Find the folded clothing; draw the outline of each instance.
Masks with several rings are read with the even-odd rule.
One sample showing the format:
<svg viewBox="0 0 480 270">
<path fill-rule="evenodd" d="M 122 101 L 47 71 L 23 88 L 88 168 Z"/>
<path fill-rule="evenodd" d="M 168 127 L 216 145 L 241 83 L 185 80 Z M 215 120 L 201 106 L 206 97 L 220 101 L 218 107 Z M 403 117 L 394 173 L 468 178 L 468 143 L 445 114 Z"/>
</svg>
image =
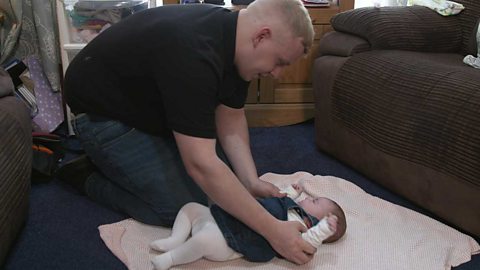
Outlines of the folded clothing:
<svg viewBox="0 0 480 270">
<path fill-rule="evenodd" d="M 427 7 L 435 11 L 439 14 L 443 16 L 446 16 L 455 15 L 461 12 L 464 8 L 462 4 L 451 1 L 445 0 L 408 0 L 407 2 L 407 6 L 418 5 Z"/>
</svg>

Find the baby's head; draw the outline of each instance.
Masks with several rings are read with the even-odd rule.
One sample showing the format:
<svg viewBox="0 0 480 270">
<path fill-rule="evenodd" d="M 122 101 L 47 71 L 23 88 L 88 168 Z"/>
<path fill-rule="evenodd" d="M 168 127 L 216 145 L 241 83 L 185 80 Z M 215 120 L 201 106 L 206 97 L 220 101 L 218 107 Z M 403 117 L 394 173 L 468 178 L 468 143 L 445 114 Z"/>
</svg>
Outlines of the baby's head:
<svg viewBox="0 0 480 270">
<path fill-rule="evenodd" d="M 329 243 L 334 242 L 341 238 L 345 233 L 347 227 L 345 214 L 342 208 L 334 201 L 328 198 L 322 197 L 318 197 L 316 198 L 307 198 L 297 203 L 306 211 L 306 212 L 320 220 L 327 216 L 330 213 L 337 216 L 337 229 L 334 234 L 322 242 Z"/>
</svg>

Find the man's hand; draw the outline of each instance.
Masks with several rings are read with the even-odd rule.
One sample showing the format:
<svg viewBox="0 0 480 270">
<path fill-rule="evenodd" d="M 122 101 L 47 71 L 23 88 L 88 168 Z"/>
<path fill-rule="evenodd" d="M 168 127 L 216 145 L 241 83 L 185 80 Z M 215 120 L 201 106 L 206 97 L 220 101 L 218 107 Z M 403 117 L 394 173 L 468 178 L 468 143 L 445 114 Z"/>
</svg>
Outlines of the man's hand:
<svg viewBox="0 0 480 270">
<path fill-rule="evenodd" d="M 298 221 L 278 221 L 273 228 L 272 226 L 270 233 L 265 237 L 273 248 L 282 256 L 286 259 L 297 264 L 304 264 L 308 262 L 313 258 L 313 255 L 317 249 L 301 238 L 301 233 L 306 231 L 308 229 Z"/>
<path fill-rule="evenodd" d="M 281 194 L 279 188 L 272 184 L 268 182 L 258 179 L 259 180 L 255 181 L 245 188 L 255 197 L 265 198 L 270 197 L 283 197 L 286 195 L 282 193 Z"/>
</svg>

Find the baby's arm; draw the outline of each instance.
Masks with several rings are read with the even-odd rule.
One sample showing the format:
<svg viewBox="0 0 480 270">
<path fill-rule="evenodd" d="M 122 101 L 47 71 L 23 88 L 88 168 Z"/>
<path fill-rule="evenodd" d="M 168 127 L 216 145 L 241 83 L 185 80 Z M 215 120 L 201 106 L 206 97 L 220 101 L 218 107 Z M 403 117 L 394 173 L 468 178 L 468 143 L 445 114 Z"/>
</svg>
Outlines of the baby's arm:
<svg viewBox="0 0 480 270">
<path fill-rule="evenodd" d="M 295 199 L 299 197 L 303 191 L 303 187 L 297 184 L 294 184 L 290 185 L 284 189 L 279 192 L 286 194 L 289 197 L 293 199 Z"/>
<path fill-rule="evenodd" d="M 330 214 L 323 218 L 319 223 L 312 227 L 302 234 L 302 238 L 316 248 L 317 248 L 321 245 L 323 241 L 335 233 L 337 229 L 337 216 Z"/>
</svg>

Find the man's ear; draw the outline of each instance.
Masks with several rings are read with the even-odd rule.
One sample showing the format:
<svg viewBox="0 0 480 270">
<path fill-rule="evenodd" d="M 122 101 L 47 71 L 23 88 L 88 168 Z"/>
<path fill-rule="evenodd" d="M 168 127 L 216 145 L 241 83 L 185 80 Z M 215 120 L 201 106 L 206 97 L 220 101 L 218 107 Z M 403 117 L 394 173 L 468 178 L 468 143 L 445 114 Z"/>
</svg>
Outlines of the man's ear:
<svg viewBox="0 0 480 270">
<path fill-rule="evenodd" d="M 253 43 L 254 47 L 255 47 L 263 41 L 267 39 L 271 38 L 271 29 L 268 27 L 264 27 L 262 28 L 256 32 L 255 33 L 253 37 Z"/>
</svg>

